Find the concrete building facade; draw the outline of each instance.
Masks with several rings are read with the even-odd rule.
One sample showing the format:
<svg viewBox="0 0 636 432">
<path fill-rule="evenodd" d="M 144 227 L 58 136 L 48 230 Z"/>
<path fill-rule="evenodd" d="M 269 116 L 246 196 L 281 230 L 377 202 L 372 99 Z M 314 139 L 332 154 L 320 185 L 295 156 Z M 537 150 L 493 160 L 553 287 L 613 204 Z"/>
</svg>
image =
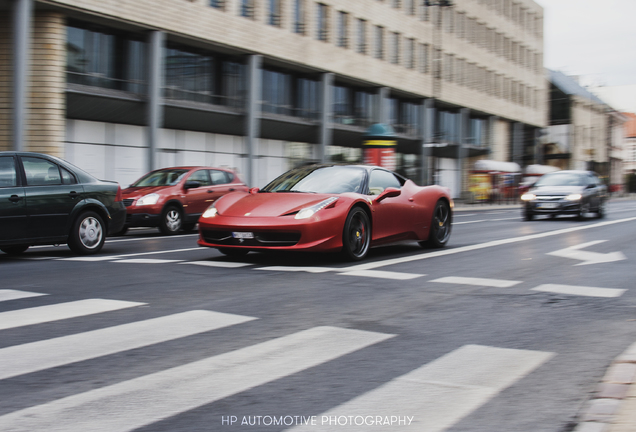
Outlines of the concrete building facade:
<svg viewBox="0 0 636 432">
<path fill-rule="evenodd" d="M 547 83 L 543 70 L 543 10 L 532 0 L 456 0 L 452 1 L 396 0 L 0 0 L 0 150 L 18 149 L 39 151 L 60 156 L 98 176 L 128 184 L 150 169 L 164 166 L 203 164 L 236 168 L 251 186 L 261 186 L 294 165 L 305 161 L 360 160 L 365 133 L 374 122 L 391 125 L 397 134 L 397 169 L 420 183 L 436 182 L 451 188 L 457 198 L 466 190 L 466 175 L 474 161 L 485 158 L 526 164 L 536 163 L 537 132 L 547 125 Z"/>
</svg>

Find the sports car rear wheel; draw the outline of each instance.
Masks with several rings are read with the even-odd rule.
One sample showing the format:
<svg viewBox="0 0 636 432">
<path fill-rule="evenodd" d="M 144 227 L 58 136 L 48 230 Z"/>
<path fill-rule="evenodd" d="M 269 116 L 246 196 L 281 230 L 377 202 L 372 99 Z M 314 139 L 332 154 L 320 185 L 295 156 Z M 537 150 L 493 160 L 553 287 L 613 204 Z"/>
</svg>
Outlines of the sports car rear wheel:
<svg viewBox="0 0 636 432">
<path fill-rule="evenodd" d="M 343 233 L 343 253 L 346 258 L 350 260 L 362 260 L 367 254 L 369 249 L 371 236 L 369 216 L 361 207 L 355 207 L 350 212 L 345 222 Z"/>
<path fill-rule="evenodd" d="M 438 248 L 444 247 L 450 238 L 451 228 L 451 214 L 449 205 L 444 201 L 437 201 L 433 214 L 429 236 L 428 241 L 424 242 L 420 242 L 420 245 L 425 246 L 430 246 Z"/>
</svg>

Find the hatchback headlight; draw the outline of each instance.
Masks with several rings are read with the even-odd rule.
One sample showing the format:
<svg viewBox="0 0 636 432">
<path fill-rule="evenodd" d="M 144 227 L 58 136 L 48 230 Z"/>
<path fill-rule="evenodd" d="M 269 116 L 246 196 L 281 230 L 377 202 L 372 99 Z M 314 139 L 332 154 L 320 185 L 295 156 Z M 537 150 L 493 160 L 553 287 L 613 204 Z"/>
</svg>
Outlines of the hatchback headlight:
<svg viewBox="0 0 636 432">
<path fill-rule="evenodd" d="M 308 218 L 312 216 L 322 209 L 334 203 L 338 198 L 336 197 L 331 197 L 324 200 L 310 207 L 303 208 L 295 215 L 295 219 L 304 219 Z"/>
<path fill-rule="evenodd" d="M 151 193 L 151 194 L 146 195 L 141 198 L 137 200 L 136 206 L 153 205 L 157 204 L 158 201 L 160 196 L 159 195 L 155 193 Z"/>
<path fill-rule="evenodd" d="M 580 194 L 571 194 L 569 195 L 568 195 L 564 198 L 568 201 L 577 201 L 581 199 L 582 197 L 582 195 Z"/>
</svg>

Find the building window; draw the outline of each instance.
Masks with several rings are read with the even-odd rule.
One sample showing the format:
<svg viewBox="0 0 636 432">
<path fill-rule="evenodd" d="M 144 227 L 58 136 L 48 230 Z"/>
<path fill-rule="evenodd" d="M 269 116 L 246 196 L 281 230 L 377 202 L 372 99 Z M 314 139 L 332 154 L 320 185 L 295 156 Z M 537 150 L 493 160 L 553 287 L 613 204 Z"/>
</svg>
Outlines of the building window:
<svg viewBox="0 0 636 432">
<path fill-rule="evenodd" d="M 84 24 L 78 23 L 67 26 L 67 57 L 66 70 L 68 83 L 79 84 L 127 91 L 135 93 L 145 93 L 146 77 L 146 44 L 133 36 L 107 29 L 92 29 L 84 28 Z"/>
<path fill-rule="evenodd" d="M 406 14 L 410 16 L 414 16 L 415 14 L 415 1 L 417 0 L 405 0 L 405 10 Z"/>
<path fill-rule="evenodd" d="M 286 73 L 264 69 L 262 72 L 262 108 L 263 112 L 291 116 L 293 116 L 292 89 L 292 76 Z"/>
<path fill-rule="evenodd" d="M 357 22 L 357 46 L 356 51 L 361 54 L 367 54 L 367 24 L 366 20 L 358 19 Z"/>
<path fill-rule="evenodd" d="M 281 26 L 281 0 L 269 0 L 268 11 L 268 19 L 267 23 L 272 26 L 279 27 Z"/>
<path fill-rule="evenodd" d="M 419 71 L 422 73 L 430 73 L 430 48 L 428 44 L 419 44 L 419 55 L 418 53 L 419 61 Z"/>
<path fill-rule="evenodd" d="M 298 34 L 305 35 L 306 33 L 306 7 L 305 0 L 295 0 L 294 17 L 294 24 L 293 31 Z"/>
<path fill-rule="evenodd" d="M 338 13 L 338 35 L 337 46 L 344 48 L 348 48 L 349 43 L 348 42 L 348 37 L 349 29 L 348 24 L 349 14 L 340 10 Z"/>
<path fill-rule="evenodd" d="M 426 21 L 426 22 L 430 21 L 430 16 L 429 5 L 428 7 L 429 1 L 427 0 L 417 0 L 420 2 L 419 13 L 419 17 L 421 21 Z"/>
<path fill-rule="evenodd" d="M 328 21 L 328 15 L 329 11 L 327 5 L 318 2 L 317 7 L 317 39 L 321 41 L 328 41 L 329 30 Z"/>
<path fill-rule="evenodd" d="M 210 3 L 209 3 L 211 7 L 219 9 L 224 10 L 225 6 L 225 0 L 210 0 Z"/>
<path fill-rule="evenodd" d="M 255 17 L 255 0 L 241 0 L 240 5 L 240 15 L 247 18 L 254 19 Z"/>
<path fill-rule="evenodd" d="M 406 39 L 404 52 L 405 62 L 405 66 L 409 69 L 414 69 L 415 67 L 414 55 L 415 47 L 415 40 L 411 38 Z"/>
<path fill-rule="evenodd" d="M 400 9 L 401 5 L 401 0 L 392 0 L 392 6 L 393 8 Z"/>
<path fill-rule="evenodd" d="M 375 58 L 383 60 L 384 58 L 384 27 L 380 26 L 375 26 Z"/>
<path fill-rule="evenodd" d="M 391 35 L 391 63 L 394 64 L 399 64 L 400 62 L 400 34 L 396 32 L 392 32 Z"/>
</svg>

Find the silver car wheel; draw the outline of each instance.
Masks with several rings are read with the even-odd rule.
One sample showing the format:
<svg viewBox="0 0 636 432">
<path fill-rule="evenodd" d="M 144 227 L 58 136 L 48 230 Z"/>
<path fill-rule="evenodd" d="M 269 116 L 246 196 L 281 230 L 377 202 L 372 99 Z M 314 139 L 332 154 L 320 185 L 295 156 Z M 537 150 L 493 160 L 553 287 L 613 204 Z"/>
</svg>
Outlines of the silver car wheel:
<svg viewBox="0 0 636 432">
<path fill-rule="evenodd" d="M 89 249 L 93 249 L 100 245 L 103 235 L 103 230 L 100 221 L 93 217 L 90 216 L 83 219 L 79 227 L 79 239 L 83 246 Z"/>
</svg>

